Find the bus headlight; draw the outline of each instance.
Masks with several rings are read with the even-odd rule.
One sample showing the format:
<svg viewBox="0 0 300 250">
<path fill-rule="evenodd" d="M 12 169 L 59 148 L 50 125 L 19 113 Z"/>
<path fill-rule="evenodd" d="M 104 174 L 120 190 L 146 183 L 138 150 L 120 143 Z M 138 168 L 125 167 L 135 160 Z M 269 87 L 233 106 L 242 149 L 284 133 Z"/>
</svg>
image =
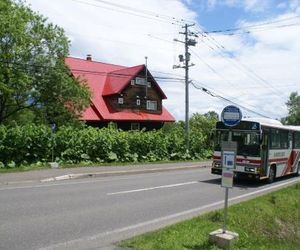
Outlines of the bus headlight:
<svg viewBox="0 0 300 250">
<path fill-rule="evenodd" d="M 253 167 L 245 167 L 245 172 L 255 172 L 255 168 Z"/>
<path fill-rule="evenodd" d="M 215 168 L 221 168 L 221 163 L 217 162 L 215 162 L 214 165 Z"/>
</svg>

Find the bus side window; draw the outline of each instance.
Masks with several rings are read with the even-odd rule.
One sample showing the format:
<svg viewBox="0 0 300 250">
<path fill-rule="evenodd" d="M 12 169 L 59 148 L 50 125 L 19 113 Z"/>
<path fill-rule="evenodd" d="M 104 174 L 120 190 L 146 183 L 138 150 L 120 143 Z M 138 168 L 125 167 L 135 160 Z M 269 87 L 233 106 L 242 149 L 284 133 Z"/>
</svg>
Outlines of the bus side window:
<svg viewBox="0 0 300 250">
<path fill-rule="evenodd" d="M 289 149 L 292 149 L 294 147 L 293 140 L 293 134 L 290 130 L 288 134 Z"/>
<path fill-rule="evenodd" d="M 271 149 L 280 149 L 280 135 L 279 130 L 273 129 L 271 131 Z"/>
<path fill-rule="evenodd" d="M 280 148 L 283 149 L 288 149 L 289 147 L 289 135 L 288 131 L 282 130 L 280 132 Z"/>
<path fill-rule="evenodd" d="M 294 148 L 299 149 L 300 149 L 300 132 L 295 132 L 294 137 Z"/>
</svg>

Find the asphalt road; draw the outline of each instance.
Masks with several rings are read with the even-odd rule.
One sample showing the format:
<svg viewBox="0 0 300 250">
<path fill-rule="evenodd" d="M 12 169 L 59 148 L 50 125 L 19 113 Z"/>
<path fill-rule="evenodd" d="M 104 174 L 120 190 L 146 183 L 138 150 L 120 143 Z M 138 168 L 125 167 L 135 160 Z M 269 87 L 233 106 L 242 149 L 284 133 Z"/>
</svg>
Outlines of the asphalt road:
<svg viewBox="0 0 300 250">
<path fill-rule="evenodd" d="M 223 206 L 224 189 L 220 187 L 220 178 L 209 173 L 209 169 L 200 169 L 144 174 L 87 179 L 38 184 L 18 184 L 6 186 L 0 186 L 0 249 L 99 249 L 113 249 L 113 243 L 140 233 L 155 229 L 196 215 Z M 240 182 L 229 192 L 230 204 L 259 195 L 277 188 L 300 181 L 300 177 L 295 178 L 285 178 L 271 185 L 261 184 L 252 184 L 248 182 Z"/>
</svg>

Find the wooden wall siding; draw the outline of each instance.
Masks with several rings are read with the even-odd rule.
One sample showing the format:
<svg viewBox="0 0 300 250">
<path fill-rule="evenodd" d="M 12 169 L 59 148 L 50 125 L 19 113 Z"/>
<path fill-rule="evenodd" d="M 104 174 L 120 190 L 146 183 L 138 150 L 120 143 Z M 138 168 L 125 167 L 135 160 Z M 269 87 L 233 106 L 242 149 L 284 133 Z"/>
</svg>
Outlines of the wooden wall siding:
<svg viewBox="0 0 300 250">
<path fill-rule="evenodd" d="M 115 95 L 106 97 L 106 99 L 113 108 L 118 111 L 127 110 L 140 111 L 144 111 L 150 113 L 154 113 L 161 114 L 162 112 L 162 100 L 161 96 L 157 93 L 156 89 L 151 86 L 152 87 L 147 87 L 147 98 L 143 98 L 146 96 L 146 86 L 138 85 L 130 85 L 122 92 L 123 96 L 123 104 L 118 104 L 118 98 L 122 96 L 118 95 Z M 156 101 L 157 101 L 157 110 L 147 110 L 146 106 L 147 100 Z M 139 96 L 140 102 L 140 106 L 136 105 L 137 96 Z"/>
</svg>

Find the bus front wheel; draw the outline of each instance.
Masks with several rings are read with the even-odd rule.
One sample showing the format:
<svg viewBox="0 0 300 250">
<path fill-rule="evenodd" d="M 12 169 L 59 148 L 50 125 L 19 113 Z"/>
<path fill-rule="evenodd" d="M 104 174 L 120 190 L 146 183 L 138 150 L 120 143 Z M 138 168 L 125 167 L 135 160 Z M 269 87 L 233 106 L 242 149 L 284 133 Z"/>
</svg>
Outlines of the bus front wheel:
<svg viewBox="0 0 300 250">
<path fill-rule="evenodd" d="M 300 163 L 298 163 L 297 172 L 295 174 L 296 176 L 300 176 Z"/>
<path fill-rule="evenodd" d="M 268 183 L 273 183 L 275 179 L 275 175 L 276 173 L 275 168 L 273 165 L 270 169 L 269 174 Z"/>
</svg>

